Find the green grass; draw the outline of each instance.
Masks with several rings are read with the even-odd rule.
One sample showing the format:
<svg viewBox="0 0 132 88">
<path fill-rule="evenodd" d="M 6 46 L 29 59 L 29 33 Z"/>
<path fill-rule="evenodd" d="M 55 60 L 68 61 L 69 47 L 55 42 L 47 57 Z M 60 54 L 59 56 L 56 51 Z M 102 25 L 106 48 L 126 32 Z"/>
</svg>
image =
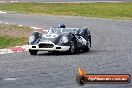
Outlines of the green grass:
<svg viewBox="0 0 132 88">
<path fill-rule="evenodd" d="M 13 46 L 25 44 L 27 39 L 25 38 L 19 38 L 6 36 L 2 36 L 4 37 L 0 37 L 0 48 L 12 47 Z"/>
<path fill-rule="evenodd" d="M 12 47 L 18 45 L 26 44 L 28 39 L 28 35 L 31 31 L 31 29 L 27 27 L 21 26 L 23 27 L 21 27 L 17 25 L 7 24 L 0 24 L 0 49 L 3 48 Z"/>
<path fill-rule="evenodd" d="M 0 4 L 0 10 L 3 10 L 16 12 L 20 13 L 35 14 L 46 14 L 63 15 L 67 15 L 82 16 L 93 17 L 110 18 L 130 18 L 131 20 L 132 16 L 132 2 L 125 2 L 121 3 L 12 3 Z"/>
</svg>

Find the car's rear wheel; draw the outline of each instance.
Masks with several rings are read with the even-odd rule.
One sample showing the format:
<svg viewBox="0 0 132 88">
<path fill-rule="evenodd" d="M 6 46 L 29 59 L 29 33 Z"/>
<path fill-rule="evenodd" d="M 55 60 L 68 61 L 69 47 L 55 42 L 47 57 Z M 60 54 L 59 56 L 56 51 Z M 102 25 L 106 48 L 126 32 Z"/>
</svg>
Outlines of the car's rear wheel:
<svg viewBox="0 0 132 88">
<path fill-rule="evenodd" d="M 90 34 L 89 38 L 90 48 L 91 46 L 91 36 Z"/>
<path fill-rule="evenodd" d="M 90 50 L 90 43 L 89 41 L 86 45 L 85 49 L 84 50 L 84 51 L 89 52 Z"/>
<path fill-rule="evenodd" d="M 30 54 L 32 55 L 36 55 L 38 51 L 36 50 L 29 50 Z"/>
</svg>

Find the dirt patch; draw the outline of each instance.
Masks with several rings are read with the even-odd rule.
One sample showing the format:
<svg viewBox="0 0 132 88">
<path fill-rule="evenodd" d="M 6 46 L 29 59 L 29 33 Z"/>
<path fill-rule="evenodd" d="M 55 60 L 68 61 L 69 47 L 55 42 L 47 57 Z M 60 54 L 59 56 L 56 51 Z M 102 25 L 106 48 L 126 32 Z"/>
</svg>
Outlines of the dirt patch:
<svg viewBox="0 0 132 88">
<path fill-rule="evenodd" d="M 15 37 L 19 38 L 24 37 L 28 37 L 30 32 L 32 31 L 32 29 L 28 27 L 21 26 L 8 24 L 0 24 L 0 36 L 4 36 Z"/>
</svg>

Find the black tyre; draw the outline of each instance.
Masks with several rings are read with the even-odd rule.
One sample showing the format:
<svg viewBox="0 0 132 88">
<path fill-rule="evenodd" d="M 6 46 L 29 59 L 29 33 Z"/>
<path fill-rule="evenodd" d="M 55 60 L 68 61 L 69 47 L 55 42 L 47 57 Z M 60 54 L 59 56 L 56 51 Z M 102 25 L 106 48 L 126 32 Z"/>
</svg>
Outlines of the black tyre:
<svg viewBox="0 0 132 88">
<path fill-rule="evenodd" d="M 89 37 L 90 46 L 91 48 L 91 34 Z"/>
<path fill-rule="evenodd" d="M 32 55 L 36 55 L 38 51 L 36 50 L 29 50 L 30 54 Z"/>
<path fill-rule="evenodd" d="M 85 49 L 84 50 L 84 51 L 89 52 L 90 50 L 90 45 L 89 41 L 86 45 Z"/>
<path fill-rule="evenodd" d="M 73 39 L 70 43 L 70 48 L 68 52 L 68 54 L 73 54 L 77 53 L 77 49 L 76 44 L 74 40 Z"/>
</svg>

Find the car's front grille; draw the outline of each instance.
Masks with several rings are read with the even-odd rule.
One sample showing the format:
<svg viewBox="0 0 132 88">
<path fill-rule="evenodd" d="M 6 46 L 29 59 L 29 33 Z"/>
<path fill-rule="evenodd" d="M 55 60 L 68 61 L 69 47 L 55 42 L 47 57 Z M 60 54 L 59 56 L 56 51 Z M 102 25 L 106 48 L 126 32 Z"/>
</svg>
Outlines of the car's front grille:
<svg viewBox="0 0 132 88">
<path fill-rule="evenodd" d="M 53 48 L 55 46 L 52 44 L 46 44 L 42 43 L 38 45 L 40 49 L 41 48 Z"/>
</svg>

